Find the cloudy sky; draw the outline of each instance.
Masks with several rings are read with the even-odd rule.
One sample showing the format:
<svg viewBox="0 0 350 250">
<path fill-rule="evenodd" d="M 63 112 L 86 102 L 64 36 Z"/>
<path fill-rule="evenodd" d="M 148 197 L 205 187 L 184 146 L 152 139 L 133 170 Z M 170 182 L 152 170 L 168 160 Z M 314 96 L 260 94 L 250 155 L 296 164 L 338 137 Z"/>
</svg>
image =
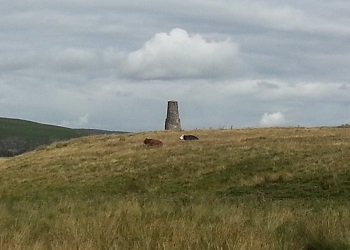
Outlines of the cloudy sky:
<svg viewBox="0 0 350 250">
<path fill-rule="evenodd" d="M 346 0 L 285 0 L 245 0 L 175 0 L 59 0 L 14 0 L 3 2 L 0 11 L 0 116 L 17 118 L 76 128 L 93 128 L 130 131 L 164 130 L 167 101 L 176 99 L 179 103 L 180 118 L 183 129 L 205 128 L 285 126 L 332 126 L 350 123 L 350 2 Z"/>
</svg>

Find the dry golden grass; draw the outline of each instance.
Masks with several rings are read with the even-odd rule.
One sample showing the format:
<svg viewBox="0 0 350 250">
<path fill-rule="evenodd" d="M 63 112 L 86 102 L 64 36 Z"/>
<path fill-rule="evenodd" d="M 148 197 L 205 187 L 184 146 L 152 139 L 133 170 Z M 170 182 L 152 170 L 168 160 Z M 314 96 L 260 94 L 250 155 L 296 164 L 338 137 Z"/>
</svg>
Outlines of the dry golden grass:
<svg viewBox="0 0 350 250">
<path fill-rule="evenodd" d="M 208 185 L 219 186 L 223 180 L 233 187 L 255 187 L 262 184 L 280 182 L 285 183 L 304 178 L 312 178 L 321 172 L 325 185 L 342 177 L 348 171 L 350 135 L 348 128 L 262 128 L 258 129 L 210 130 L 185 131 L 200 136 L 200 141 L 185 142 L 178 139 L 184 131 L 160 131 L 120 135 L 108 135 L 87 137 L 54 144 L 20 156 L 2 162 L 1 169 L 4 182 L 0 185 L 0 189 L 12 189 L 19 184 L 31 185 L 31 188 L 58 185 L 83 185 L 92 184 L 109 178 L 128 175 L 136 178 L 140 175 L 149 175 L 155 178 L 154 182 L 148 181 L 146 189 L 155 191 L 161 187 L 158 183 L 177 180 L 192 186 L 194 181 L 208 181 Z M 145 137 L 159 139 L 164 142 L 163 148 L 150 148 L 142 144 Z"/>
<path fill-rule="evenodd" d="M 1 157 L 0 158 L 0 167 L 4 161 L 5 162 L 8 158 L 2 157 Z"/>
<path fill-rule="evenodd" d="M 159 131 L 129 134 L 92 136 L 58 143 L 12 158 L 0 161 L 0 249 L 349 249 L 350 243 L 350 168 L 350 128 L 248 128 L 228 130 Z M 144 146 L 142 142 L 146 137 L 163 140 L 164 145 L 161 149 Z M 179 141 L 179 136 L 184 133 L 200 136 L 200 141 Z"/>
<path fill-rule="evenodd" d="M 0 234 L 0 249 L 77 249 L 244 249 L 344 249 L 350 242 L 350 224 L 349 220 L 350 212 L 346 207 L 339 207 L 336 212 L 333 208 L 320 208 L 317 212 L 310 208 L 301 208 L 295 205 L 279 203 L 272 204 L 250 203 L 230 205 L 226 204 L 195 204 L 191 206 L 180 206 L 160 201 L 156 203 L 141 203 L 135 200 L 121 200 L 101 203 L 97 206 L 64 200 L 61 201 L 44 214 L 41 206 L 26 207 L 28 217 L 18 221 L 10 221 L 10 211 L 5 207 L 0 207 L 1 220 L 10 227 Z"/>
</svg>

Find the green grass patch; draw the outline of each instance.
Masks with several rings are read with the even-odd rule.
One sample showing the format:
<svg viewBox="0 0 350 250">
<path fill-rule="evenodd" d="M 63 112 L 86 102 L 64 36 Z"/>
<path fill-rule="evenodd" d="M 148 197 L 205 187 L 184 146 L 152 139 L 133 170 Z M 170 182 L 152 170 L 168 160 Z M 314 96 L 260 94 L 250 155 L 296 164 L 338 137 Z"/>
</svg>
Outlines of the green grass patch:
<svg viewBox="0 0 350 250">
<path fill-rule="evenodd" d="M 182 131 L 147 132 L 125 135 L 107 135 L 83 138 L 60 142 L 29 153 L 2 161 L 0 167 L 0 249 L 22 248 L 37 249 L 350 249 L 350 172 L 348 165 L 350 158 L 350 130 L 345 128 L 267 128 L 263 129 L 220 130 L 204 130 L 190 131 L 201 137 L 199 141 L 186 143 L 178 140 Z M 161 148 L 146 148 L 142 142 L 145 137 L 161 139 L 165 145 Z"/>
</svg>

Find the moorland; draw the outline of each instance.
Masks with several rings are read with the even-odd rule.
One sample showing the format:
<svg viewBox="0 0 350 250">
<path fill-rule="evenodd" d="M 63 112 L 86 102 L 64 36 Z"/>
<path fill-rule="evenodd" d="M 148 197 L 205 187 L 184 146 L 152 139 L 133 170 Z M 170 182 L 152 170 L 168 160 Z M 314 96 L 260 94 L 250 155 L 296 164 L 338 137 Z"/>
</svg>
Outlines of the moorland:
<svg viewBox="0 0 350 250">
<path fill-rule="evenodd" d="M 157 131 L 123 134 L 93 135 L 61 141 L 39 147 L 32 151 L 10 158 L 3 158 L 0 162 L 0 249 L 310 249 L 350 249 L 350 127 L 289 127 L 279 128 L 213 129 L 186 131 Z M 146 137 L 163 140 L 163 147 L 146 147 L 142 142 Z M 179 141 L 179 136 L 184 133 L 196 134 L 201 140 L 195 141 Z"/>
</svg>

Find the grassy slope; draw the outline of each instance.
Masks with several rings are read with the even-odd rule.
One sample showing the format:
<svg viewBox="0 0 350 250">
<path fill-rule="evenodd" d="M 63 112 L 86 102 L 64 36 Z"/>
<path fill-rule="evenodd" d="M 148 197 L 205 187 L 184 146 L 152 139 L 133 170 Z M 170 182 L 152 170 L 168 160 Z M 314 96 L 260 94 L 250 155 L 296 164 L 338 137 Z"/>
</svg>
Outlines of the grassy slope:
<svg viewBox="0 0 350 250">
<path fill-rule="evenodd" d="M 277 128 L 273 129 L 255 129 L 194 131 L 201 137 L 201 141 L 185 142 L 177 140 L 181 132 L 160 132 L 123 135 L 111 135 L 97 136 L 58 143 L 7 161 L 3 166 L 2 178 L 10 179 L 9 187 L 12 191 L 24 189 L 31 194 L 31 188 L 47 190 L 47 184 L 52 191 L 65 188 L 69 190 L 74 187 L 74 192 L 81 194 L 86 193 L 92 195 L 101 193 L 110 195 L 130 193 L 151 196 L 174 194 L 213 196 L 226 198 L 239 196 L 260 195 L 266 198 L 311 198 L 340 199 L 347 198 L 350 188 L 348 163 L 350 159 L 350 130 L 346 128 L 314 128 L 310 129 L 298 128 Z M 145 137 L 157 137 L 165 143 L 164 148 L 147 148 L 141 144 Z"/>
<path fill-rule="evenodd" d="M 348 209 L 350 194 L 350 171 L 348 167 L 350 156 L 350 128 L 267 128 L 265 129 L 205 130 L 192 131 L 202 140 L 187 142 L 177 140 L 182 132 L 167 131 L 120 135 L 108 135 L 87 137 L 58 143 L 0 162 L 0 201 L 6 205 L 6 214 L 17 217 L 23 214 L 31 218 L 45 218 L 50 221 L 48 228 L 39 231 L 44 235 L 47 230 L 62 233 L 63 228 L 53 229 L 51 225 L 70 218 L 80 227 L 92 220 L 90 226 L 97 231 L 101 229 L 93 223 L 97 220 L 106 220 L 104 227 L 113 221 L 115 227 L 124 226 L 122 231 L 115 232 L 101 242 L 94 237 L 90 249 L 106 244 L 110 247 L 133 248 L 147 249 L 144 244 L 150 243 L 149 249 L 158 249 L 178 242 L 178 249 L 188 246 L 199 249 L 227 248 L 234 245 L 241 249 L 322 249 L 329 246 L 337 247 L 328 249 L 347 249 L 350 232 L 350 213 Z M 149 148 L 142 145 L 144 137 L 161 139 L 164 143 L 163 148 Z M 33 236 L 29 233 L 28 240 L 22 244 L 43 244 L 40 237 L 32 243 Z M 80 244 L 87 244 L 89 232 L 85 232 L 79 236 Z M 130 223 L 143 230 L 141 234 L 126 226 Z M 76 242 L 63 240 L 56 243 L 61 247 Z M 53 221 L 49 211 L 55 211 L 57 218 Z M 79 212 L 85 214 L 83 222 L 79 220 Z M 232 235 L 233 228 L 240 228 L 239 232 Z M 107 211 L 109 215 L 100 215 L 101 211 Z M 150 238 L 149 231 L 158 235 Z M 122 241 L 113 240 L 117 234 Z M 11 235 L 8 240 L 13 242 L 15 236 Z M 178 223 L 180 218 L 186 230 Z M 305 221 L 312 221 L 306 227 Z M 22 206 L 33 208 L 24 210 Z M 217 234 L 217 238 L 209 238 Z"/>
<path fill-rule="evenodd" d="M 0 156 L 11 156 L 16 155 L 32 150 L 41 145 L 52 143 L 52 142 L 65 140 L 73 138 L 81 137 L 87 135 L 96 134 L 105 132 L 107 133 L 108 131 L 91 130 L 77 129 L 73 129 L 57 126 L 38 123 L 24 120 L 7 118 L 0 118 Z"/>
<path fill-rule="evenodd" d="M 28 121 L 16 119 L 4 118 L 0 118 L 0 138 L 11 137 L 20 137 L 33 140 L 38 140 L 50 138 L 67 139 L 74 137 L 78 137 L 80 134 L 80 132 L 73 129 L 56 126 L 37 123 L 35 122 Z"/>
</svg>

